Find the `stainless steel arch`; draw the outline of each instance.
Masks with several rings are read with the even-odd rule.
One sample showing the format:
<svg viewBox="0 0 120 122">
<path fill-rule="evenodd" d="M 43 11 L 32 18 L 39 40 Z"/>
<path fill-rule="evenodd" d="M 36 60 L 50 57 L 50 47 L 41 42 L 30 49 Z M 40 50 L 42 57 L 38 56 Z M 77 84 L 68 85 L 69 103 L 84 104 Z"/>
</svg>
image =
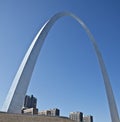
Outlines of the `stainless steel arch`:
<svg viewBox="0 0 120 122">
<path fill-rule="evenodd" d="M 8 94 L 6 99 L 3 105 L 2 111 L 4 111 L 14 113 L 20 113 L 23 103 L 24 98 L 28 87 L 33 70 L 39 53 L 41 49 L 46 36 L 54 23 L 60 18 L 64 16 L 70 16 L 76 20 L 77 20 L 80 25 L 81 25 L 88 35 L 94 47 L 100 66 L 104 81 L 106 92 L 108 100 L 109 107 L 111 116 L 112 122 L 119 122 L 119 117 L 116 105 L 114 98 L 113 92 L 111 87 L 109 78 L 103 61 L 102 56 L 99 50 L 95 40 L 91 33 L 87 27 L 81 19 L 73 14 L 68 12 L 61 12 L 56 14 L 47 21 L 40 30 L 31 44 L 20 66 L 14 79 Z"/>
</svg>

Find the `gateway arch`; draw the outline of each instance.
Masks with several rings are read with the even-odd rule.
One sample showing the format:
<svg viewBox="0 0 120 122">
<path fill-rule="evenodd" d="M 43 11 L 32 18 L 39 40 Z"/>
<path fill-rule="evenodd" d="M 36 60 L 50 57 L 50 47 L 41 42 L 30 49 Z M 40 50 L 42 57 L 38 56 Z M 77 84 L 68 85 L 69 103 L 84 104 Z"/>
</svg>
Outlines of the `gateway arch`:
<svg viewBox="0 0 120 122">
<path fill-rule="evenodd" d="M 80 18 L 69 12 L 61 12 L 56 14 L 47 21 L 40 30 L 32 42 L 17 72 L 12 84 L 5 101 L 1 110 L 10 113 L 20 113 L 23 103 L 26 92 L 31 78 L 34 67 L 43 44 L 46 37 L 49 31 L 55 22 L 60 18 L 64 16 L 69 16 L 75 19 L 82 27 L 86 32 L 88 36 L 92 43 L 96 53 L 101 70 L 103 76 L 105 88 L 109 106 L 111 118 L 112 122 L 120 122 L 118 113 L 117 108 L 114 97 L 110 82 L 105 66 L 103 60 L 102 56 L 99 50 L 95 40 L 87 26 L 84 23 Z"/>
</svg>

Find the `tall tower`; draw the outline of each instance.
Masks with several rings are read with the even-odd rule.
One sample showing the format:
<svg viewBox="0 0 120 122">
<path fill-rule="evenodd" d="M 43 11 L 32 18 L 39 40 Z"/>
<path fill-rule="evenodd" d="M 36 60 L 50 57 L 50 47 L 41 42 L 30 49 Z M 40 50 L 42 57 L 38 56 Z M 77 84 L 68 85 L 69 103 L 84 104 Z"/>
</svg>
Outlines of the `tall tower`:
<svg viewBox="0 0 120 122">
<path fill-rule="evenodd" d="M 26 95 L 25 98 L 24 103 L 24 107 L 27 108 L 36 108 L 37 103 L 37 99 L 32 95 L 30 96 Z"/>
<path fill-rule="evenodd" d="M 112 122 L 120 122 L 119 119 L 119 117 L 113 93 L 108 75 L 104 64 L 102 56 L 99 50 L 95 40 L 93 36 L 88 28 L 80 18 L 71 13 L 67 12 L 61 12 L 56 14 L 47 21 L 40 30 L 33 41 L 28 50 L 21 64 L 15 77 L 13 82 L 6 99 L 3 106 L 2 111 L 14 113 L 20 113 L 22 108 L 25 95 L 29 84 L 34 67 L 43 44 L 46 36 L 54 23 L 60 18 L 64 16 L 69 16 L 75 19 L 83 28 L 86 32 L 92 43 L 94 48 L 97 55 L 98 61 L 100 65 L 101 71 L 103 76 L 106 93 L 108 100 L 109 107 L 111 116 Z"/>
</svg>

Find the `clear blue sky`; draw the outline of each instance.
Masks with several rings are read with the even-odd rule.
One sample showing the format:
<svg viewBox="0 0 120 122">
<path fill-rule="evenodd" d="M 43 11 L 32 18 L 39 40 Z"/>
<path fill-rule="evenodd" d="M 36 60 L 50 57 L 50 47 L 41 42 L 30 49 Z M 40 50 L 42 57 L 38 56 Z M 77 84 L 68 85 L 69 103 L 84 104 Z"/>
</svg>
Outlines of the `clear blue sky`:
<svg viewBox="0 0 120 122">
<path fill-rule="evenodd" d="M 82 111 L 85 115 L 90 114 L 94 116 L 94 122 L 110 122 L 109 110 L 104 87 L 103 80 L 95 53 L 93 48 L 86 34 L 79 24 L 76 21 L 69 17 L 64 17 L 57 21 L 49 33 L 45 41 L 44 45 L 40 54 L 34 70 L 27 94 L 31 95 L 32 93 L 38 100 L 38 106 L 39 110 L 49 109 L 50 108 L 60 108 L 62 116 L 68 116 L 69 112 L 74 111 Z M 20 64 L 28 48 L 38 31 L 47 20 L 56 13 L 62 11 L 68 11 L 72 12 L 81 18 L 87 25 L 89 29 L 90 29 L 96 40 L 103 56 L 104 60 L 111 82 L 117 104 L 119 112 L 120 110 L 120 54 L 119 56 L 120 50 L 120 0 L 94 0 L 90 1 L 80 0 L 14 0 L 9 1 L 5 0 L 0 0 L 0 68 L 0 108 L 1 108 L 9 89 L 12 82 Z"/>
</svg>

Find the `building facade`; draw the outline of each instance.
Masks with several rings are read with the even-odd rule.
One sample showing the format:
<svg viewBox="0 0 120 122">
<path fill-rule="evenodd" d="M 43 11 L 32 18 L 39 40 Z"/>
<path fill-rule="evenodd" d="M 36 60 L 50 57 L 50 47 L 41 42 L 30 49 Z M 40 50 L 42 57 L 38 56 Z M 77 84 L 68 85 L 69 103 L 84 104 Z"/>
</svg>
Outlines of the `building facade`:
<svg viewBox="0 0 120 122">
<path fill-rule="evenodd" d="M 32 115 L 38 115 L 38 109 L 36 108 L 29 108 L 25 109 L 22 109 L 21 113 L 23 114 Z"/>
<path fill-rule="evenodd" d="M 77 122 L 83 122 L 83 113 L 81 112 L 70 112 L 69 117 L 71 119 Z"/>
<path fill-rule="evenodd" d="M 37 103 L 37 99 L 32 95 L 30 96 L 26 95 L 25 98 L 24 103 L 24 107 L 27 108 L 36 108 Z"/>
<path fill-rule="evenodd" d="M 50 110 L 51 112 L 51 116 L 60 116 L 60 110 L 56 108 Z"/>
<path fill-rule="evenodd" d="M 38 113 L 39 115 L 52 116 L 60 116 L 60 110 L 57 108 L 53 108 L 55 109 L 45 110 L 41 111 Z"/>
<path fill-rule="evenodd" d="M 89 115 L 91 116 L 84 116 L 83 118 L 83 122 L 93 122 L 93 116 Z"/>
</svg>

